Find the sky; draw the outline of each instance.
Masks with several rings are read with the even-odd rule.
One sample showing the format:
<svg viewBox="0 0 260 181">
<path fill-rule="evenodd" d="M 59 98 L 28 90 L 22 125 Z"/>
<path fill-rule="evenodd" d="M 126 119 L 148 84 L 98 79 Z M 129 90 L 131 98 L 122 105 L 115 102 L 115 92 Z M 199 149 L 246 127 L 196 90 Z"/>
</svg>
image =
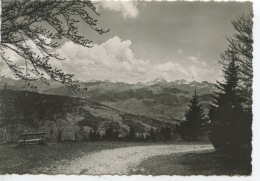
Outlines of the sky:
<svg viewBox="0 0 260 181">
<path fill-rule="evenodd" d="M 215 82 L 215 80 L 221 78 L 221 67 L 218 62 L 220 59 L 220 53 L 223 52 L 228 45 L 226 38 L 231 36 L 234 32 L 231 21 L 244 12 L 249 13 L 252 9 L 252 3 L 248 2 L 175 2 L 172 1 L 168 2 L 138 2 L 134 1 L 126 2 L 106 2 L 102 1 L 96 5 L 101 16 L 95 17 L 98 21 L 98 28 L 111 29 L 107 34 L 100 35 L 93 31 L 86 25 L 82 23 L 79 24 L 79 33 L 93 40 L 94 46 L 91 48 L 86 48 L 78 45 L 70 41 L 63 41 L 60 47 L 56 50 L 65 60 L 61 62 L 54 61 L 52 65 L 62 68 L 66 73 L 75 73 L 75 78 L 82 81 L 97 80 L 109 80 L 115 82 L 125 82 L 129 83 L 144 82 L 150 81 L 156 78 L 163 78 L 168 81 L 172 81 L 180 79 L 185 79 L 189 81 L 206 81 Z M 0 61 L 0 73 L 9 74 L 7 69 Z"/>
</svg>

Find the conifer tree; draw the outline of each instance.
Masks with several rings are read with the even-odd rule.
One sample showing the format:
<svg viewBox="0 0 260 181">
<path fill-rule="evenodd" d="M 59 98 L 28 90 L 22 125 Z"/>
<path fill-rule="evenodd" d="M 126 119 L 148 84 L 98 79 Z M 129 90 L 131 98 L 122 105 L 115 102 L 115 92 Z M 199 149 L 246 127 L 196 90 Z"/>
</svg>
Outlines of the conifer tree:
<svg viewBox="0 0 260 181">
<path fill-rule="evenodd" d="M 217 82 L 216 86 L 218 90 L 215 94 L 212 107 L 210 108 L 209 117 L 211 121 L 210 129 L 211 129 L 210 139 L 216 149 L 224 151 L 230 154 L 234 161 L 238 161 L 246 165 L 251 169 L 251 153 L 252 147 L 251 143 L 252 137 L 252 89 L 253 69 L 252 65 L 253 53 L 253 37 L 252 33 L 253 23 L 253 12 L 247 15 L 243 14 L 239 16 L 236 20 L 232 21 L 233 26 L 236 32 L 232 37 L 228 38 L 229 45 L 222 55 L 220 63 L 222 64 L 223 68 L 224 82 Z"/>
<path fill-rule="evenodd" d="M 251 149 L 251 123 L 250 118 L 247 113 L 243 108 L 244 98 L 241 96 L 240 91 L 238 84 L 239 80 L 239 68 L 237 60 L 234 54 L 234 57 L 227 68 L 224 68 L 223 72 L 225 81 L 223 82 L 217 82 L 216 86 L 219 90 L 215 94 L 212 107 L 211 105 L 209 116 L 211 121 L 211 131 L 210 138 L 215 148 L 229 153 L 233 156 L 238 155 L 234 152 L 242 151 L 242 147 L 246 148 L 248 154 Z"/>
<path fill-rule="evenodd" d="M 252 93 L 253 71 L 253 64 L 252 66 L 253 58 L 253 20 L 253 14 L 252 12 L 248 14 L 242 14 L 235 19 L 231 22 L 236 32 L 232 36 L 227 38 L 229 44 L 225 51 L 221 55 L 221 61 L 219 62 L 226 70 L 233 58 L 235 58 L 239 68 L 238 79 L 239 77 L 238 85 L 241 90 L 239 95 L 244 98 L 243 106 L 248 112 L 252 113 Z"/>
<path fill-rule="evenodd" d="M 186 111 L 185 116 L 185 122 L 183 122 L 180 126 L 179 132 L 181 136 L 184 140 L 190 141 L 194 141 L 198 140 L 201 135 L 202 137 L 202 129 L 201 127 L 205 120 L 204 117 L 204 111 L 202 106 L 199 102 L 197 94 L 195 89 L 192 99 L 190 100 L 189 109 Z"/>
</svg>

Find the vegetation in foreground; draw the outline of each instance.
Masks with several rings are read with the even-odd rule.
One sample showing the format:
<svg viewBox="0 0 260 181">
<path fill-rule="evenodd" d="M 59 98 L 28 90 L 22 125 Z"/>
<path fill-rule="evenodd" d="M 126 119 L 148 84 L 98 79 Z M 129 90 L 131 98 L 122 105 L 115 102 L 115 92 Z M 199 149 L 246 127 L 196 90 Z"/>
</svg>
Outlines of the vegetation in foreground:
<svg viewBox="0 0 260 181">
<path fill-rule="evenodd" d="M 155 156 L 143 161 L 137 168 L 132 170 L 130 174 L 155 175 L 250 175 L 252 170 L 251 164 L 243 163 L 231 162 L 228 155 L 222 152 L 202 151 L 195 153 L 189 153 L 183 154 L 181 153 L 166 155 Z"/>
<path fill-rule="evenodd" d="M 1 145 L 0 148 L 0 174 L 13 174 L 11 173 L 20 174 L 48 174 L 50 170 L 55 169 L 55 163 L 60 163 L 64 160 L 68 161 L 94 152 L 106 149 L 111 149 L 123 147 L 134 146 L 140 145 L 140 143 L 113 142 L 65 142 L 63 143 L 52 143 L 47 146 L 32 145 L 28 145 L 24 147 L 14 149 L 15 145 Z M 141 143 L 143 145 L 145 144 Z"/>
<path fill-rule="evenodd" d="M 251 165 L 252 139 L 252 85 L 253 69 L 252 65 L 253 53 L 252 55 L 253 47 L 253 39 L 252 32 L 253 22 L 252 20 L 253 16 L 252 12 L 248 15 L 243 14 L 231 22 L 236 32 L 232 37 L 227 38 L 229 45 L 225 51 L 221 55 L 221 61 L 219 62 L 222 66 L 222 73 L 223 81 L 217 81 L 215 85 L 217 89 L 214 93 L 213 100 L 209 108 L 208 120 L 209 124 L 207 130 L 210 140 L 217 151 L 223 155 L 228 155 L 224 157 L 230 163 L 236 163 L 238 166 L 242 164 L 245 165 Z M 186 135 L 186 141 L 188 137 L 196 138 L 196 131 L 191 131 L 189 125 L 192 125 L 191 128 L 195 128 L 194 123 L 201 129 L 200 121 L 196 121 L 199 117 L 202 121 L 200 114 L 201 110 L 195 101 L 191 101 L 190 108 L 186 114 L 186 125 L 181 125 L 182 133 L 192 133 L 192 135 Z M 244 168 L 244 173 L 251 169 Z"/>
<path fill-rule="evenodd" d="M 251 143 L 252 135 L 252 87 L 253 69 L 252 64 L 253 38 L 252 33 L 253 19 L 253 14 L 248 15 L 242 15 L 232 22 L 234 28 L 237 32 L 232 37 L 227 39 L 229 44 L 226 50 L 222 53 L 220 62 L 222 66 L 223 80 L 216 82 L 216 91 L 211 105 L 209 108 L 208 120 L 209 125 L 207 129 L 210 140 L 218 152 L 186 155 L 168 157 L 162 156 L 151 158 L 156 160 L 147 160 L 147 167 L 151 169 L 153 174 L 160 170 L 160 174 L 168 170 L 170 175 L 171 169 L 176 167 L 173 174 L 180 174 L 184 171 L 190 174 L 225 174 L 232 175 L 236 174 L 243 175 L 247 175 L 251 173 L 251 153 L 252 147 Z M 15 50 L 8 45 L 15 36 L 6 36 L 2 42 L 1 55 L 8 65 L 13 71 L 17 77 L 28 80 L 28 71 L 45 81 L 44 75 L 42 71 L 48 74 L 52 78 L 76 89 L 80 88 L 72 80 L 73 75 L 69 74 L 65 74 L 60 70 L 53 70 L 47 61 L 51 58 L 59 59 L 56 55 L 49 52 L 49 48 L 54 48 L 58 46 L 44 43 L 45 40 L 39 38 L 37 34 L 44 32 L 48 38 L 56 38 L 58 35 L 51 35 L 46 29 L 30 29 L 30 24 L 29 29 L 30 34 L 29 39 L 42 40 L 35 44 L 43 48 L 38 49 L 45 52 L 45 56 L 41 58 L 36 56 L 29 47 L 24 47 L 21 42 L 25 42 L 23 35 L 19 36 L 21 39 L 17 41 L 15 52 L 25 58 L 26 66 L 26 74 L 23 75 L 19 66 L 14 64 L 8 57 L 4 56 L 7 49 Z M 42 168 L 57 159 L 62 159 L 73 158 L 76 153 L 77 146 L 74 145 L 72 151 L 64 152 L 65 147 L 55 149 L 54 154 L 52 149 L 35 147 L 26 152 L 27 148 L 18 152 L 14 150 L 10 151 L 8 146 L 3 148 L 2 152 L 4 156 L 0 157 L 4 166 L 5 174 L 14 171 L 22 174 L 25 166 L 26 173 L 35 171 L 30 168 Z M 5 131 L 11 132 L 11 142 L 14 142 L 15 133 L 20 126 L 27 126 L 39 129 L 38 121 L 34 119 L 28 120 L 31 115 L 25 107 L 14 103 L 17 97 L 8 97 L 5 95 L 11 95 L 9 90 L 1 90 L 1 128 L 3 127 L 0 137 L 5 140 Z M 62 34 L 58 36 L 60 40 L 66 34 L 72 41 L 87 47 L 90 41 L 82 37 L 74 35 L 77 29 L 73 24 L 77 22 L 70 17 L 75 9 L 70 9 L 83 5 L 79 2 L 75 2 L 74 6 L 69 6 L 70 3 L 64 1 L 56 4 L 57 9 L 66 7 L 65 10 L 57 14 L 53 14 L 51 7 L 43 2 L 44 8 L 38 5 L 30 4 L 32 7 L 46 11 L 48 15 L 44 18 L 47 22 L 51 20 L 58 26 L 60 21 L 54 17 L 60 15 L 66 15 L 68 21 L 72 21 L 69 26 L 73 35 L 65 32 L 61 29 Z M 187 122 L 182 124 L 182 132 L 187 140 L 198 137 L 197 132 L 201 127 L 202 113 L 201 109 L 193 109 L 198 112 L 190 111 L 185 116 Z M 56 141 L 62 141 L 62 135 L 65 131 L 63 123 L 64 116 L 62 113 L 59 115 L 53 115 L 49 118 L 57 128 Z M 16 14 L 13 18 L 8 11 L 11 7 L 19 7 L 20 10 L 28 10 L 28 7 L 21 3 L 6 3 L 3 12 L 4 21 L 17 20 Z M 172 133 L 168 127 L 164 127 L 160 132 L 160 137 L 166 141 L 170 134 L 165 133 Z M 106 139 L 110 140 L 114 138 L 113 133 L 118 131 L 106 126 Z M 133 128 L 129 127 L 128 140 L 133 141 L 135 137 Z M 199 118 L 196 124 L 190 127 L 196 130 L 192 132 L 188 131 L 190 121 L 194 121 L 196 117 Z M 95 29 L 96 22 L 89 21 L 89 24 L 100 34 L 105 33 L 106 31 Z M 68 112 L 68 110 L 62 110 L 58 104 L 57 108 L 50 107 L 50 111 L 57 113 L 57 109 L 62 112 Z M 94 141 L 99 133 L 95 130 L 91 131 L 90 138 Z M 77 101 L 69 107 L 71 113 L 76 112 L 77 105 Z M 14 23 L 10 25 L 6 24 L 4 32 L 11 30 Z M 95 13 L 96 8 L 90 3 L 85 5 L 89 7 Z M 26 63 L 33 63 L 34 68 L 31 72 Z M 99 149 L 89 146 L 84 152 Z M 86 11 L 75 11 L 80 15 L 86 16 Z M 39 118 L 43 118 L 42 112 L 34 112 Z M 30 122 L 20 125 L 20 118 Z M 75 141 L 78 133 L 74 125 Z M 87 135 L 82 127 L 83 137 Z M 24 23 L 28 20 L 26 18 L 19 23 Z M 77 117 L 72 114 L 74 123 Z M 193 133 L 195 135 L 184 135 L 188 133 Z M 27 98 L 22 101 L 29 103 Z M 18 35 L 16 31 L 12 35 Z M 82 20 L 93 20 L 87 18 Z M 150 135 L 152 139 L 152 128 Z M 54 131 L 50 131 L 51 136 Z M 86 144 L 81 144 L 79 148 Z M 63 155 L 59 155 L 62 150 Z M 9 164 L 4 163 L 9 160 Z M 84 112 L 86 117 L 88 113 Z M 35 11 L 36 15 L 39 11 Z M 34 22 L 38 22 L 37 18 Z M 14 115 L 18 115 L 17 119 Z M 108 148 L 107 145 L 103 148 Z M 48 113 L 45 115 L 52 115 Z"/>
</svg>

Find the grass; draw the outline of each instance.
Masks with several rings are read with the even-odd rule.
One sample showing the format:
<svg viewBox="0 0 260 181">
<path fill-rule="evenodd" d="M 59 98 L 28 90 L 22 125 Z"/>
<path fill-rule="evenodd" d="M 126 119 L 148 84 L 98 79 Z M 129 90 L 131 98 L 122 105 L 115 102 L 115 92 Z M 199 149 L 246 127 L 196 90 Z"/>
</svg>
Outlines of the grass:
<svg viewBox="0 0 260 181">
<path fill-rule="evenodd" d="M 51 143 L 46 146 L 34 145 L 19 148 L 15 148 L 16 145 L 0 145 L 0 174 L 46 174 L 51 173 L 51 170 L 56 168 L 57 164 L 61 164 L 66 162 L 100 150 L 118 148 L 122 147 L 137 146 L 155 144 L 163 144 L 161 143 L 138 143 L 116 142 L 65 142 L 63 143 Z M 206 151 L 202 151 L 200 152 L 192 153 L 192 152 L 183 154 L 183 153 L 155 156 L 141 162 L 137 169 L 133 169 L 129 174 L 155 175 L 251 175 L 251 165 L 245 164 L 238 164 L 228 161 L 229 159 L 224 155 L 219 153 Z"/>
<path fill-rule="evenodd" d="M 202 151 L 195 153 L 182 153 L 166 155 L 155 156 L 141 162 L 137 169 L 132 170 L 130 174 L 155 175 L 251 175 L 251 164 L 238 164 L 233 162 L 229 160 L 227 156 L 217 152 Z"/>
<path fill-rule="evenodd" d="M 115 142 L 67 142 L 63 143 L 51 143 L 46 146 L 34 145 L 30 145 L 23 147 L 15 148 L 16 145 L 0 145 L 0 174 L 35 174 L 48 174 L 48 170 L 52 170 L 55 166 L 55 162 L 60 163 L 63 161 L 72 160 L 76 158 L 100 150 L 117 148 L 131 146 L 144 145 L 144 143 L 137 143 Z"/>
</svg>

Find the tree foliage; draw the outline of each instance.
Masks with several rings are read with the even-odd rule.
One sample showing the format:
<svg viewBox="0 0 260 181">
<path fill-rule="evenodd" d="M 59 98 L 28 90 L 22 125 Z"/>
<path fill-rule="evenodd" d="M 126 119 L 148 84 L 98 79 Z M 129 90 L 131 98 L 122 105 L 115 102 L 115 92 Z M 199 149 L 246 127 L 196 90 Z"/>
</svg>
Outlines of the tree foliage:
<svg viewBox="0 0 260 181">
<path fill-rule="evenodd" d="M 75 110 L 71 105 L 72 102 L 76 102 L 78 99 L 71 97 L 52 95 L 40 94 L 36 92 L 25 91 L 21 91 L 9 89 L 5 85 L 4 88 L 0 90 L 0 127 L 7 131 L 5 132 L 12 138 L 4 141 L 15 141 L 22 132 L 26 131 L 39 131 L 38 129 L 43 126 L 46 121 L 50 122 L 50 125 L 55 128 L 53 133 L 57 136 L 57 140 L 60 141 L 64 132 L 65 126 L 66 128 L 68 123 L 67 119 L 69 114 L 70 116 Z M 78 105 L 81 103 L 77 103 Z"/>
<path fill-rule="evenodd" d="M 252 35 L 252 14 L 248 15 L 244 15 L 240 16 L 234 21 L 231 22 L 238 33 L 234 34 L 233 38 L 228 39 L 229 45 L 226 51 L 221 55 L 223 68 L 222 70 L 224 79 L 222 82 L 218 81 L 216 85 L 218 91 L 215 92 L 213 103 L 210 109 L 209 116 L 211 123 L 210 127 L 211 131 L 210 138 L 215 148 L 223 151 L 229 153 L 232 158 L 237 161 L 241 161 L 241 163 L 250 165 L 251 159 L 251 146 L 252 132 L 251 128 L 252 122 L 252 80 L 253 76 L 252 65 L 252 42 L 253 44 Z"/>
<path fill-rule="evenodd" d="M 106 127 L 104 138 L 106 140 L 118 140 L 118 134 L 119 136 L 118 128 L 119 130 L 119 125 L 116 123 L 111 122 L 108 126 L 109 127 Z"/>
<path fill-rule="evenodd" d="M 14 112 L 16 109 L 15 105 L 16 97 L 13 93 L 13 91 L 9 89 L 7 89 L 6 84 L 3 89 L 0 89 L 0 111 L 1 109 L 0 113 L 1 117 L 0 117 L 2 126 L 3 125 L 6 124 L 6 121 L 4 121 L 5 119 L 12 120 L 15 115 Z"/>
<path fill-rule="evenodd" d="M 238 75 L 239 78 L 238 85 L 242 91 L 240 93 L 246 100 L 244 103 L 244 107 L 251 109 L 252 107 L 252 90 L 253 72 L 253 68 L 252 64 L 253 58 L 253 36 L 252 32 L 253 26 L 253 14 L 252 11 L 249 15 L 243 14 L 236 18 L 232 23 L 233 26 L 236 31 L 231 37 L 227 38 L 229 44 L 227 48 L 221 55 L 221 59 L 220 63 L 222 64 L 224 69 L 227 69 L 231 61 L 235 58 L 239 68 Z"/>
<path fill-rule="evenodd" d="M 135 131 L 133 127 L 131 125 L 130 127 L 129 132 L 127 136 L 127 140 L 132 141 L 136 140 L 135 139 Z"/>
<path fill-rule="evenodd" d="M 11 132 L 11 142 L 13 142 L 14 141 L 15 131 L 17 128 L 18 123 L 19 125 L 20 119 L 20 113 L 19 104 L 16 104 L 18 99 L 18 97 L 15 93 L 14 95 L 14 91 L 7 88 L 6 85 L 5 85 L 3 89 L 0 90 L 0 123 L 1 127 L 6 127 L 8 132 Z"/>
<path fill-rule="evenodd" d="M 242 126 L 244 121 L 244 117 L 242 104 L 242 100 L 243 100 L 239 94 L 238 81 L 239 81 L 238 76 L 239 68 L 235 63 L 235 59 L 233 59 L 229 66 L 227 70 L 224 70 L 224 76 L 226 80 L 225 83 L 217 82 L 216 87 L 218 88 L 218 92 L 215 93 L 213 104 L 211 107 L 209 117 L 210 115 L 212 134 L 211 132 L 210 138 L 214 145 L 216 149 L 222 149 L 231 150 L 240 139 L 244 139 L 244 133 Z"/>
<path fill-rule="evenodd" d="M 185 114 L 185 122 L 181 123 L 179 130 L 179 132 L 181 136 L 184 140 L 191 141 L 195 141 L 199 139 L 199 137 L 203 135 L 202 129 L 202 125 L 205 121 L 204 117 L 205 117 L 203 108 L 199 101 L 196 91 L 195 91 L 193 96 L 188 106 L 189 107 Z"/>
<path fill-rule="evenodd" d="M 160 138 L 158 138 L 164 142 L 166 142 L 172 140 L 173 136 L 173 132 L 171 127 L 165 126 L 163 127 L 161 127 L 160 130 Z"/>
<path fill-rule="evenodd" d="M 2 1 L 1 30 L 1 45 L 0 49 L 2 58 L 16 77 L 26 80 L 34 80 L 38 78 L 48 85 L 46 77 L 47 76 L 70 87 L 74 90 L 79 88 L 77 81 L 73 80 L 73 74 L 66 74 L 61 69 L 55 68 L 51 65 L 51 60 L 62 60 L 62 58 L 52 50 L 59 47 L 59 41 L 63 40 L 67 41 L 68 40 L 88 48 L 92 47 L 92 41 L 88 38 L 79 34 L 78 27 L 79 23 L 87 24 L 94 31 L 100 34 L 106 33 L 109 30 L 97 29 L 97 20 L 91 17 L 98 14 L 96 8 L 90 0 L 70 0 L 72 1 L 62 0 L 57 1 L 49 0 L 42 1 L 38 0 L 34 1 L 29 0 L 13 1 L 6 0 Z M 22 58 L 17 62 L 8 57 L 7 51 L 12 51 Z M 34 47 L 31 46 L 32 43 Z"/>
<path fill-rule="evenodd" d="M 101 140 L 101 136 L 99 132 L 100 131 L 94 130 L 90 130 L 89 135 L 89 140 L 92 141 L 100 141 Z"/>
</svg>

